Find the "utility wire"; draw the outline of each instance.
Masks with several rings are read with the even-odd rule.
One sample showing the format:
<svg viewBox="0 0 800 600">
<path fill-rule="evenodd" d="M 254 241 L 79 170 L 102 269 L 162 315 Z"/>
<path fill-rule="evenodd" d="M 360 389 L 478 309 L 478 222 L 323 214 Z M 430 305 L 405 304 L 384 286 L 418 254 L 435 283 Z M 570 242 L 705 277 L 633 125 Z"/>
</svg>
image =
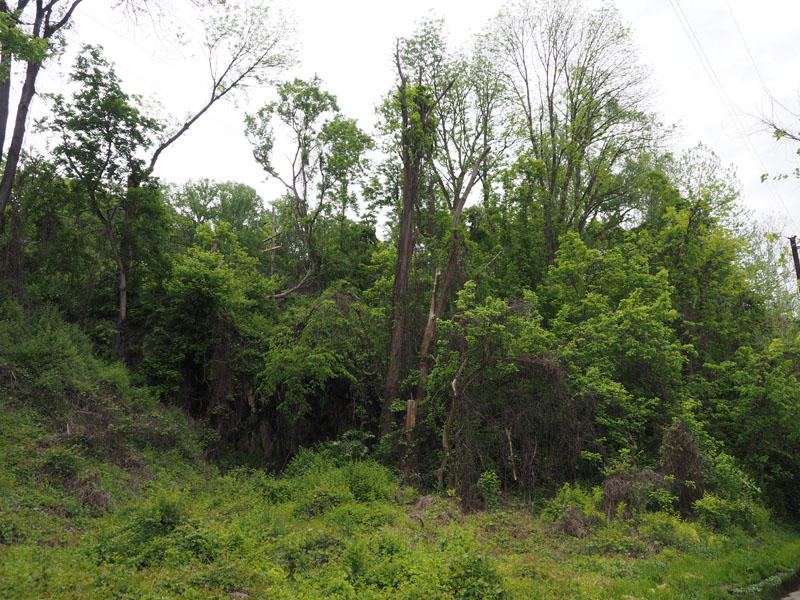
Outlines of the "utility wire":
<svg viewBox="0 0 800 600">
<path fill-rule="evenodd" d="M 669 0 L 671 5 L 705 72 L 712 84 L 728 114 L 734 123 L 741 139 L 761 173 L 765 173 L 767 170 L 759 154 L 746 133 L 733 103 L 726 92 L 723 84 L 716 72 L 689 20 L 681 6 L 679 0 Z M 789 211 L 787 206 L 779 193 L 771 182 L 767 180 L 767 187 L 774 198 L 782 208 L 787 218 L 796 228 L 800 229 Z"/>
<path fill-rule="evenodd" d="M 750 59 L 751 63 L 758 78 L 761 83 L 764 90 L 769 95 L 769 90 L 767 85 L 761 74 L 760 70 L 748 43 L 747 42 L 738 20 L 734 13 L 729 0 L 727 0 L 726 5 L 729 13 L 737 29 L 741 41 Z"/>
</svg>

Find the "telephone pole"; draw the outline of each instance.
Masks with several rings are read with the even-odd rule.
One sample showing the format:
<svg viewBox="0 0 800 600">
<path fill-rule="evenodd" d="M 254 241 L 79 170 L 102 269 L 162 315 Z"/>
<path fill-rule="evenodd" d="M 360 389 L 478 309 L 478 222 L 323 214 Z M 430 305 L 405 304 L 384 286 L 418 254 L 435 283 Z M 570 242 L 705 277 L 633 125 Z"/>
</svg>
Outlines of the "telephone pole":
<svg viewBox="0 0 800 600">
<path fill-rule="evenodd" d="M 800 281 L 800 259 L 798 256 L 798 251 L 796 243 L 796 236 L 792 236 L 788 238 L 790 242 L 794 263 L 796 274 L 798 281 Z"/>
</svg>

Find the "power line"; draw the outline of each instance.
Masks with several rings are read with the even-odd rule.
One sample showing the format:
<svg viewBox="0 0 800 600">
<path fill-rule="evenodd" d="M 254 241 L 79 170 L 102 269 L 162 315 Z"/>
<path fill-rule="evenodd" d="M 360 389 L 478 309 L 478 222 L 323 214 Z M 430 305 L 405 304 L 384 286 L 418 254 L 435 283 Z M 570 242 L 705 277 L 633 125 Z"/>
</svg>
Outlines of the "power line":
<svg viewBox="0 0 800 600">
<path fill-rule="evenodd" d="M 671 5 L 705 72 L 737 130 L 747 149 L 762 174 L 767 170 L 757 150 L 748 136 L 738 115 L 735 106 L 726 93 L 724 85 L 718 76 L 710 60 L 704 50 L 701 42 L 680 4 L 679 0 L 669 0 Z M 783 210 L 788 219 L 796 228 L 800 229 L 791 214 L 781 196 L 772 183 L 767 180 L 767 188 Z"/>
<path fill-rule="evenodd" d="M 737 29 L 741 41 L 750 59 L 752 65 L 757 76 L 760 81 L 765 92 L 769 93 L 768 87 L 762 76 L 754 56 L 745 38 L 744 34 L 728 0 L 726 4 L 729 13 Z"/>
</svg>

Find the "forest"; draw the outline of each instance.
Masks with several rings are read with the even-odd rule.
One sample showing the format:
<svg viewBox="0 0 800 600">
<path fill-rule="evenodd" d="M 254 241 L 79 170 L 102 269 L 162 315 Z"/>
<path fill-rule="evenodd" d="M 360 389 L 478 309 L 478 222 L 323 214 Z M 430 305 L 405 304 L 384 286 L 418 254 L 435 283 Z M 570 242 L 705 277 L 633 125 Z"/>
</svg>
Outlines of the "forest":
<svg viewBox="0 0 800 600">
<path fill-rule="evenodd" d="M 605 588 L 514 588 L 519 564 L 496 567 L 461 530 L 411 548 L 394 529 L 476 517 L 485 534 L 543 510 L 537 535 L 573 539 L 611 556 L 658 557 L 665 546 L 716 557 L 724 536 L 761 536 L 760 545 L 723 546 L 755 561 L 756 547 L 795 548 L 784 566 L 755 567 L 746 583 L 800 567 L 800 545 L 792 527 L 800 515 L 800 331 L 797 288 L 779 234 L 763 230 L 742 207 L 734 173 L 705 145 L 674 152 L 661 116 L 651 111 L 649 76 L 617 11 L 564 0 L 510 4 L 464 47 L 452 46 L 444 21 L 423 18 L 414 34 L 386 45 L 396 83 L 384 92 L 372 130 L 343 113 L 322 80 L 290 78 L 295 40 L 263 3 L 196 2 L 205 22 L 211 75 L 207 102 L 180 124 L 168 121 L 126 85 L 100 47 L 83 46 L 71 65 L 54 60 L 72 40 L 69 28 L 80 0 L 0 2 L 0 253 L 0 408 L 3 432 L 0 513 L 1 597 L 278 597 L 405 598 L 618 597 Z M 201 179 L 178 183 L 152 175 L 162 153 L 176 153 L 195 122 L 247 86 L 271 86 L 274 100 L 242 111 L 242 128 L 257 162 L 282 193 L 266 199 L 244 183 Z M 277 544 L 275 568 L 247 572 L 256 547 L 234 537 L 256 523 L 226 521 L 248 504 L 271 529 L 264 544 Z M 51 533 L 57 547 L 93 540 L 65 573 L 31 576 Z M 69 86 L 60 94 L 37 94 L 36 81 L 50 64 L 68 70 Z M 213 565 L 199 583 L 185 584 L 169 560 L 185 565 Z M 383 526 L 381 538 L 339 538 L 328 530 L 345 521 L 352 536 Z M 131 0 L 117 5 L 131 14 L 168 8 Z M 304 593 L 293 587 L 303 575 L 325 571 Z M 301 539 L 303 523 L 310 519 L 328 533 Z M 200 526 L 212 514 L 229 524 L 210 533 Z M 33 102 L 47 105 L 46 117 L 28 122 Z M 122 561 L 133 575 L 123 582 L 110 573 Z M 48 151 L 32 150 L 32 135 L 50 139 Z M 172 577 L 175 588 L 140 591 Z M 195 493 L 207 515 L 192 514 Z M 172 565 L 148 579 L 135 574 Z M 73 579 L 91 572 L 92 584 Z"/>
</svg>

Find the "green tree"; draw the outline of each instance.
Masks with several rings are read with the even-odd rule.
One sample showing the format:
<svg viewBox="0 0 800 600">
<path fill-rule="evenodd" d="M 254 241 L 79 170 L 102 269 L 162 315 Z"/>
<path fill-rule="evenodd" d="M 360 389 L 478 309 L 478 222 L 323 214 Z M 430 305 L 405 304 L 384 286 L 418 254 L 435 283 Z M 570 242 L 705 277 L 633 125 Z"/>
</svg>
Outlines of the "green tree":
<svg viewBox="0 0 800 600">
<path fill-rule="evenodd" d="M 151 201 L 150 196 L 159 192 L 153 187 L 141 187 L 144 165 L 141 154 L 162 126 L 141 112 L 138 98 L 125 94 L 111 64 L 106 61 L 97 47 L 85 47 L 76 60 L 71 79 L 78 87 L 68 103 L 60 94 L 53 97 L 53 115 L 47 126 L 60 137 L 53 152 L 59 165 L 67 176 L 73 179 L 86 195 L 89 208 L 100 224 L 117 267 L 118 287 L 118 311 L 114 323 L 118 329 L 127 319 L 128 279 L 131 266 L 132 222 L 138 215 L 137 205 Z M 132 182 L 139 183 L 138 189 L 133 189 Z"/>
<path fill-rule="evenodd" d="M 319 276 L 322 268 L 323 250 L 318 230 L 321 220 L 336 214 L 340 224 L 340 235 L 343 235 L 347 211 L 357 207 L 357 198 L 354 191 L 366 169 L 366 153 L 372 146 L 372 141 L 357 125 L 355 121 L 343 117 L 340 113 L 334 96 L 322 90 L 320 80 L 315 78 L 308 82 L 297 79 L 279 86 L 279 99 L 246 118 L 247 134 L 253 146 L 253 154 L 265 171 L 284 185 L 286 192 L 285 198 L 289 222 L 280 224 L 300 242 L 304 275 L 274 297 L 285 297 L 305 286 L 313 276 Z M 275 140 L 272 123 L 276 120 L 289 132 L 294 151 L 288 174 L 284 174 L 274 162 L 272 155 Z"/>
<path fill-rule="evenodd" d="M 180 186 L 173 187 L 169 193 L 170 203 L 185 222 L 181 243 L 187 247 L 194 244 L 196 228 L 203 223 L 218 224 L 224 222 L 229 224 L 231 229 L 250 256 L 260 256 L 265 247 L 263 241 L 266 221 L 270 218 L 263 207 L 263 201 L 253 187 L 234 182 L 216 182 L 206 179 L 196 181 L 190 181 Z"/>
<path fill-rule="evenodd" d="M 616 227 L 636 208 L 630 201 L 630 178 L 625 176 L 624 165 L 651 151 L 658 134 L 653 118 L 647 112 L 647 73 L 638 63 L 630 35 L 614 9 L 606 8 L 588 12 L 580 2 L 549 1 L 535 4 L 524 2 L 512 5 L 495 21 L 493 37 L 499 53 L 504 57 L 512 112 L 517 123 L 519 149 L 542 165 L 533 175 L 536 186 L 534 199 L 542 213 L 542 234 L 547 265 L 554 260 L 560 236 L 568 230 L 583 234 L 596 221 L 602 229 Z"/>
<path fill-rule="evenodd" d="M 83 0 L 17 0 L 16 3 L 0 2 L 0 154 L 2 154 L 7 133 L 10 113 L 12 81 L 15 65 L 21 62 L 24 66 L 24 77 L 21 83 L 20 96 L 16 107 L 12 137 L 3 157 L 3 169 L 0 181 L 0 233 L 4 231 L 5 215 L 20 160 L 30 106 L 36 92 L 36 82 L 45 59 L 53 55 L 59 44 L 52 44 L 70 24 L 75 10 Z"/>
</svg>

